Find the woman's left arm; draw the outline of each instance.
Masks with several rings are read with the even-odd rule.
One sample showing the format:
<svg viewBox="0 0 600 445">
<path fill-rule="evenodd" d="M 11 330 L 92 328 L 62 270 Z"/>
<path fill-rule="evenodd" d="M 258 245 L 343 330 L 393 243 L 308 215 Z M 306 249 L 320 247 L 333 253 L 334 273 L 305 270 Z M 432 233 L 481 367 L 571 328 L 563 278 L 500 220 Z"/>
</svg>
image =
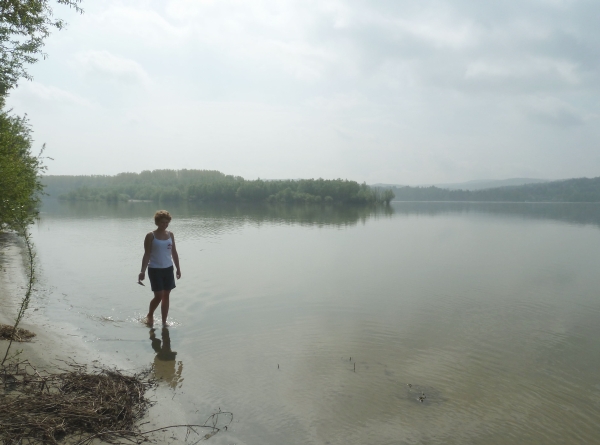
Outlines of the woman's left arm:
<svg viewBox="0 0 600 445">
<path fill-rule="evenodd" d="M 179 259 L 177 251 L 176 246 L 174 235 L 171 231 L 170 236 L 171 234 L 172 244 L 172 248 L 171 252 L 174 264 L 175 264 L 176 270 L 176 276 L 178 280 L 181 276 L 181 273 L 180 268 Z"/>
</svg>

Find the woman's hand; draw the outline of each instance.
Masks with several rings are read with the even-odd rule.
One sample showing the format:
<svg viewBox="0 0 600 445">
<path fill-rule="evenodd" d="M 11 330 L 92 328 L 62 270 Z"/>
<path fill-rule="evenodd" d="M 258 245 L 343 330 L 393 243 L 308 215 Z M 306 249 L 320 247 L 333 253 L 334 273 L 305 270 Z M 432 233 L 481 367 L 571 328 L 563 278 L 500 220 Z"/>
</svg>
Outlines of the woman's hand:
<svg viewBox="0 0 600 445">
<path fill-rule="evenodd" d="M 181 278 L 181 271 L 178 269 L 177 268 L 176 274 L 176 278 L 179 279 Z"/>
<path fill-rule="evenodd" d="M 138 276 L 138 282 L 142 282 L 145 278 L 145 272 L 140 272 L 140 274 Z"/>
</svg>

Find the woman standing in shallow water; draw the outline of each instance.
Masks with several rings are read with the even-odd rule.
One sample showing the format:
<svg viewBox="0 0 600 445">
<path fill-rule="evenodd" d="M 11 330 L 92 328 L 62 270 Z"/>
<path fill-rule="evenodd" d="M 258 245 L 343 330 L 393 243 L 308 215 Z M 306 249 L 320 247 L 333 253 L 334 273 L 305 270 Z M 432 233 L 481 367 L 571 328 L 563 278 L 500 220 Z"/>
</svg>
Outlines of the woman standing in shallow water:
<svg viewBox="0 0 600 445">
<path fill-rule="evenodd" d="M 155 213 L 154 218 L 157 229 L 147 234 L 144 241 L 144 252 L 142 263 L 141 271 L 138 277 L 139 284 L 145 279 L 145 272 L 148 268 L 148 274 L 154 296 L 150 303 L 146 321 L 151 326 L 154 320 L 153 316 L 155 311 L 159 304 L 161 305 L 162 325 L 167 327 L 167 319 L 169 308 L 169 296 L 172 289 L 176 287 L 173 270 L 173 263 L 175 264 L 177 280 L 181 277 L 181 273 L 179 265 L 179 258 L 177 252 L 173 233 L 166 230 L 171 220 L 171 215 L 166 210 L 160 210 Z"/>
</svg>

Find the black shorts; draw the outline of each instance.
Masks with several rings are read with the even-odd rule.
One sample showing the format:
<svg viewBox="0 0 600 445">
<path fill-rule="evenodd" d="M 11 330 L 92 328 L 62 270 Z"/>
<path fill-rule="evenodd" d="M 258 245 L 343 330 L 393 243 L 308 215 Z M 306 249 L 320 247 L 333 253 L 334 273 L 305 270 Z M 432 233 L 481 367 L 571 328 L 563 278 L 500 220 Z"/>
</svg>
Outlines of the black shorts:
<svg viewBox="0 0 600 445">
<path fill-rule="evenodd" d="M 148 275 L 151 285 L 152 291 L 156 291 L 171 290 L 175 288 L 174 268 L 171 266 L 167 268 L 148 268 Z"/>
</svg>

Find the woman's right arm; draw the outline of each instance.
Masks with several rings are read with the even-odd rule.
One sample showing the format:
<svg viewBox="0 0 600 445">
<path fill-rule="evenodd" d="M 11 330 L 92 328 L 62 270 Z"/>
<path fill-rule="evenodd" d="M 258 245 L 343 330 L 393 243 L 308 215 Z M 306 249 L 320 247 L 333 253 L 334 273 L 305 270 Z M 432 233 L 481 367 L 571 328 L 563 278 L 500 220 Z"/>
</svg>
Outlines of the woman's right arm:
<svg viewBox="0 0 600 445">
<path fill-rule="evenodd" d="M 151 232 L 146 235 L 144 242 L 144 254 L 142 260 L 141 271 L 137 279 L 141 282 L 145 279 L 145 274 L 150 258 L 152 248 L 152 244 L 153 236 Z"/>
</svg>

